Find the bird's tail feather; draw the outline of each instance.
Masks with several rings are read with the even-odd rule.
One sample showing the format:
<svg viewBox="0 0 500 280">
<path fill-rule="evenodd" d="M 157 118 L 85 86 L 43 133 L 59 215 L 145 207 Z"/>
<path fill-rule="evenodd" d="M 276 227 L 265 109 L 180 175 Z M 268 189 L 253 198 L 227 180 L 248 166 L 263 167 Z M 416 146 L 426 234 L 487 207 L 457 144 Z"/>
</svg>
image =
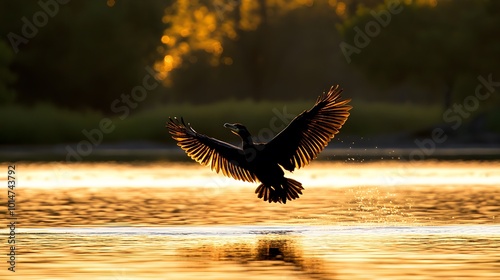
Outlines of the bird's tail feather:
<svg viewBox="0 0 500 280">
<path fill-rule="evenodd" d="M 258 198 L 262 198 L 265 201 L 269 201 L 269 203 L 273 202 L 277 203 L 277 202 L 286 204 L 286 200 L 293 200 L 300 197 L 299 196 L 302 192 L 303 188 L 301 183 L 292 179 L 286 178 L 277 186 L 271 185 L 260 184 L 255 191 L 256 194 L 258 194 Z"/>
</svg>

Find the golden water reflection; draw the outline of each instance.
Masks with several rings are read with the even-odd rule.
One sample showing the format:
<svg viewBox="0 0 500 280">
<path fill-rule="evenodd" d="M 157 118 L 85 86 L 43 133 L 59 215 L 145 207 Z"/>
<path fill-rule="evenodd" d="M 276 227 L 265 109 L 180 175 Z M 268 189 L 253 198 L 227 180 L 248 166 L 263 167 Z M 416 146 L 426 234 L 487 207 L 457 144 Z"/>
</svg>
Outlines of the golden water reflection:
<svg viewBox="0 0 500 280">
<path fill-rule="evenodd" d="M 218 225 L 333 224 L 340 225 L 383 224 L 440 225 L 468 223 L 477 224 L 498 224 L 500 208 L 500 162 L 424 162 L 416 163 L 384 162 L 367 164 L 319 163 L 313 164 L 288 176 L 302 182 L 305 188 L 304 193 L 300 198 L 285 205 L 270 204 L 258 199 L 254 193 L 257 184 L 253 184 L 227 179 L 195 164 L 184 164 L 165 162 L 141 163 L 106 163 L 65 164 L 60 163 L 30 164 L 19 164 L 17 188 L 18 215 L 24 227 L 124 226 Z"/>
<path fill-rule="evenodd" d="M 202 188 L 172 188 L 164 189 L 138 188 L 107 189 L 103 190 L 82 188 L 59 190 L 28 189 L 20 191 L 18 202 L 18 215 L 23 227 L 126 226 L 216 225 L 227 225 L 326 224 L 354 225 L 365 224 L 397 224 L 430 225 L 471 223 L 476 224 L 498 224 L 500 209 L 500 188 L 479 186 L 443 187 L 407 187 L 389 189 L 377 187 L 363 187 L 334 189 L 324 188 L 312 188 L 307 190 L 303 197 L 286 205 L 269 204 L 257 199 L 253 193 L 253 189 L 245 188 L 224 189 L 224 192 L 206 194 Z"/>
<path fill-rule="evenodd" d="M 500 250 L 497 245 L 500 240 L 498 224 L 477 226 L 401 227 L 346 226 L 322 227 L 307 226 L 269 227 L 222 227 L 124 228 L 117 228 L 110 231 L 103 231 L 99 228 L 73 229 L 52 229 L 29 231 L 20 237 L 23 242 L 20 261 L 16 275 L 26 279 L 81 279 L 91 277 L 98 279 L 296 279 L 493 279 L 500 276 L 498 257 Z"/>
<path fill-rule="evenodd" d="M 120 163 L 106 162 L 69 164 L 55 163 L 17 163 L 16 211 L 18 216 L 18 244 L 17 273 L 7 272 L 6 257 L 1 259 L 0 278 L 11 277 L 22 279 L 186 279 L 497 279 L 500 275 L 500 222 L 500 162 L 425 162 L 413 163 L 387 162 L 356 164 L 318 162 L 287 176 L 302 182 L 305 187 L 304 196 L 285 205 L 264 203 L 253 194 L 256 185 L 228 180 L 194 164 L 164 162 Z M 0 217 L 6 218 L 6 207 L 1 207 Z M 6 240 L 6 231 L 2 231 L 0 238 Z"/>
</svg>

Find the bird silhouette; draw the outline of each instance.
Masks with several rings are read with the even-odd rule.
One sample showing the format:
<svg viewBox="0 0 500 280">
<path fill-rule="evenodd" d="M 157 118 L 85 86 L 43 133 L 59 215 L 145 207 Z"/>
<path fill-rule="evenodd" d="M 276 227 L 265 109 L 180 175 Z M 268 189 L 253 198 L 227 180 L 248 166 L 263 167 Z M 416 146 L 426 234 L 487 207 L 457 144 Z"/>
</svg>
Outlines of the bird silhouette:
<svg viewBox="0 0 500 280">
<path fill-rule="evenodd" d="M 320 95 L 312 108 L 304 111 L 293 119 L 288 126 L 267 143 L 255 143 L 246 127 L 238 123 L 225 123 L 224 126 L 240 137 L 243 143 L 239 147 L 197 132 L 187 123 L 183 119 L 169 118 L 167 127 L 172 137 L 188 156 L 202 165 L 208 166 L 217 173 L 222 172 L 225 176 L 248 182 L 262 182 L 254 192 L 265 201 L 283 203 L 298 198 L 302 193 L 303 188 L 301 183 L 289 178 L 285 178 L 283 169 L 290 171 L 303 167 L 316 158 L 339 131 L 349 116 L 349 110 L 353 107 L 347 104 L 352 100 L 348 99 L 341 100 L 342 89 L 337 85 Z"/>
</svg>

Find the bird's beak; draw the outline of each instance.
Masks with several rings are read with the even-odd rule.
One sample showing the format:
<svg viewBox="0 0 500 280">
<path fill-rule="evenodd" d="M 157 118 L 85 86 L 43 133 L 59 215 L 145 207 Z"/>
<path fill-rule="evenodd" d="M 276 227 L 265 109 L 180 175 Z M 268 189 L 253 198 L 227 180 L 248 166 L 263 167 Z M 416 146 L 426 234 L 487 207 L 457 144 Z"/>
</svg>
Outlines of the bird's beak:
<svg viewBox="0 0 500 280">
<path fill-rule="evenodd" d="M 225 128 L 229 128 L 232 132 L 238 132 L 239 130 L 234 124 L 226 123 L 224 125 Z"/>
</svg>

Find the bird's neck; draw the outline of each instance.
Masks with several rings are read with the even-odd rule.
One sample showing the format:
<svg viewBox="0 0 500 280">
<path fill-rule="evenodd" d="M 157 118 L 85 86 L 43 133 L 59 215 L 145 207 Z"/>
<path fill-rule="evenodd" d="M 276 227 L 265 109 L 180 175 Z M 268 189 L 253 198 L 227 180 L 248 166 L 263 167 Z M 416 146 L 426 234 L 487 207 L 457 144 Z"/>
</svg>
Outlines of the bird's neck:
<svg viewBox="0 0 500 280">
<path fill-rule="evenodd" d="M 251 134 L 247 132 L 248 133 L 244 133 L 240 134 L 240 136 L 242 140 L 243 144 L 243 148 L 254 146 L 254 144 Z"/>
<path fill-rule="evenodd" d="M 242 138 L 243 142 L 243 146 L 253 146 L 254 144 L 252 137 L 249 135 L 248 137 Z"/>
<path fill-rule="evenodd" d="M 252 138 L 250 134 L 249 134 L 244 136 L 242 135 L 241 134 L 242 144 L 242 148 L 245 157 L 248 162 L 254 161 L 257 155 L 257 150 L 254 143 Z"/>
</svg>

